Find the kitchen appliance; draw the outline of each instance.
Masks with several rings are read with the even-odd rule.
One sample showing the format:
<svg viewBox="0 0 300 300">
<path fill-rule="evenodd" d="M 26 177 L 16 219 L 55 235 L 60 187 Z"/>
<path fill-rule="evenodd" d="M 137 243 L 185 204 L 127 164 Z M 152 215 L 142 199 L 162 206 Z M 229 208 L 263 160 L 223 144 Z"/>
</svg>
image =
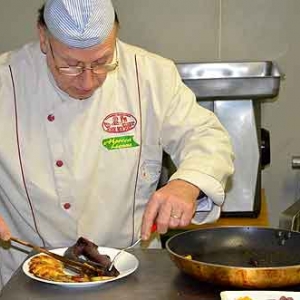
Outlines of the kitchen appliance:
<svg viewBox="0 0 300 300">
<path fill-rule="evenodd" d="M 279 224 L 279 228 L 285 229 L 287 230 L 300 231 L 300 199 L 296 199 L 296 201 L 291 205 L 284 210 L 280 215 Z M 300 170 L 300 156 L 292 156 L 291 165 L 292 169 Z"/>
<path fill-rule="evenodd" d="M 226 62 L 204 63 L 178 63 L 177 67 L 183 81 L 195 94 L 200 105 L 214 112 L 230 134 L 235 154 L 235 172 L 228 184 L 226 190 L 226 200 L 222 209 L 222 215 L 226 217 L 234 216 L 239 217 L 257 217 L 261 207 L 261 172 L 270 162 L 270 141 L 269 132 L 261 127 L 260 116 L 260 106 L 262 100 L 272 98 L 278 95 L 282 76 L 275 62 L 269 61 L 261 62 Z M 174 172 L 175 168 L 169 157 L 165 154 L 164 165 L 169 176 Z"/>
<path fill-rule="evenodd" d="M 166 244 L 166 248 L 169 255 L 172 260 L 180 270 L 203 282 L 209 282 L 216 285 L 229 286 L 243 288 L 260 289 L 275 288 L 300 285 L 300 259 L 298 250 L 300 246 L 300 232 L 292 232 L 288 230 L 258 227 L 244 227 L 219 227 L 186 231 L 175 235 L 168 240 Z"/>
</svg>

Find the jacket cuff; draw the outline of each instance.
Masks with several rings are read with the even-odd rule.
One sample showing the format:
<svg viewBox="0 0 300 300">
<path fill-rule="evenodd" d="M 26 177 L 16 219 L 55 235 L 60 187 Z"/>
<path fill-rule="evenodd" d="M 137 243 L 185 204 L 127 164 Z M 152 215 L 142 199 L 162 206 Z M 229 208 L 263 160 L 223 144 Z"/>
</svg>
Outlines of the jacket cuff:
<svg viewBox="0 0 300 300">
<path fill-rule="evenodd" d="M 186 174 L 186 172 L 181 171 L 177 171 L 171 176 L 170 180 L 181 179 L 191 183 L 192 184 L 198 187 L 208 198 L 212 200 L 215 205 L 220 206 L 223 204 L 225 197 L 225 193 L 224 189 L 219 181 L 214 178 L 213 177 L 203 173 L 193 172 L 188 172 L 188 174 Z"/>
<path fill-rule="evenodd" d="M 220 216 L 221 212 L 221 207 L 213 203 L 211 199 L 208 198 L 207 200 L 209 200 L 211 204 L 210 210 L 201 210 L 197 208 L 196 211 L 196 212 L 192 220 L 191 221 L 192 224 L 199 225 L 208 223 L 212 223 L 218 220 Z"/>
</svg>

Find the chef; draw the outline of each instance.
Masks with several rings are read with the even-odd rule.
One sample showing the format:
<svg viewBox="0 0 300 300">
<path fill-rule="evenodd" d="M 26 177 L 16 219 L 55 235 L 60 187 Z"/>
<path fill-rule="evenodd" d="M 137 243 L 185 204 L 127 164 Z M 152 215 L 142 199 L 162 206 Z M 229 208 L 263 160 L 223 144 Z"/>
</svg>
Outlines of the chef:
<svg viewBox="0 0 300 300">
<path fill-rule="evenodd" d="M 157 239 L 149 234 L 152 224 L 157 223 L 157 233 L 165 233 L 167 229 L 185 226 L 192 222 L 200 224 L 217 220 L 225 195 L 224 190 L 227 179 L 233 172 L 233 153 L 228 135 L 213 113 L 199 106 L 194 95 L 182 82 L 173 62 L 142 49 L 126 44 L 118 39 L 118 19 L 110 0 L 48 0 L 40 10 L 38 21 L 39 43 L 28 43 L 20 49 L 0 55 L 0 236 L 3 242 L 8 241 L 11 235 L 45 247 L 59 247 L 72 245 L 81 235 L 102 246 L 121 247 L 131 245 L 140 235 L 154 247 Z M 15 269 L 20 265 L 26 254 L 8 245 L 0 249 L 0 282 L 5 284 Z M 163 150 L 170 155 L 178 169 L 165 185 L 157 190 L 161 169 Z"/>
</svg>

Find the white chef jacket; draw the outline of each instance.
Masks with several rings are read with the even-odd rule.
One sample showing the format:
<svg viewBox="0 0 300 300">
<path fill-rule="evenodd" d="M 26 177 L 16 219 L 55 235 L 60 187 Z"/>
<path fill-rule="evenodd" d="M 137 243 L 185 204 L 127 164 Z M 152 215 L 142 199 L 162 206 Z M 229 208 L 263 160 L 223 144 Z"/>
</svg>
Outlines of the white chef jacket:
<svg viewBox="0 0 300 300">
<path fill-rule="evenodd" d="M 40 51 L 38 43 L 30 43 L 20 49 L 0 57 L 0 131 L 0 213 L 9 226 L 13 235 L 36 244 L 52 247 L 70 246 L 82 235 L 101 246 L 120 247 L 128 246 L 138 237 L 144 208 L 151 195 L 156 189 L 160 174 L 163 150 L 170 154 L 178 169 L 170 180 L 179 178 L 190 182 L 199 187 L 212 201 L 212 208 L 198 216 L 198 222 L 212 222 L 218 218 L 224 198 L 224 189 L 227 178 L 233 171 L 231 143 L 227 134 L 213 113 L 197 104 L 194 95 L 182 82 L 173 62 L 118 40 L 119 66 L 116 71 L 109 73 L 102 87 L 98 88 L 92 97 L 83 101 L 74 100 L 58 89 L 47 67 L 45 55 Z M 0 248 L 0 267 L 2 284 L 6 282 L 12 273 L 25 257 L 20 251 Z"/>
</svg>

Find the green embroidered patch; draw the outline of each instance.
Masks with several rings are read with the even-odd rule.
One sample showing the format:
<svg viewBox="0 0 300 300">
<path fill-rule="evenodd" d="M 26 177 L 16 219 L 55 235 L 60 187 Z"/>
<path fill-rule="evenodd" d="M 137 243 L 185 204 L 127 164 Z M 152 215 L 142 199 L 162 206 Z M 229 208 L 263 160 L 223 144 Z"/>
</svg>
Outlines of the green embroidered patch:
<svg viewBox="0 0 300 300">
<path fill-rule="evenodd" d="M 121 149 L 126 148 L 130 148 L 139 146 L 139 144 L 135 141 L 133 140 L 134 136 L 123 136 L 119 137 L 116 137 L 104 139 L 102 142 L 102 145 L 109 150 Z"/>
</svg>

